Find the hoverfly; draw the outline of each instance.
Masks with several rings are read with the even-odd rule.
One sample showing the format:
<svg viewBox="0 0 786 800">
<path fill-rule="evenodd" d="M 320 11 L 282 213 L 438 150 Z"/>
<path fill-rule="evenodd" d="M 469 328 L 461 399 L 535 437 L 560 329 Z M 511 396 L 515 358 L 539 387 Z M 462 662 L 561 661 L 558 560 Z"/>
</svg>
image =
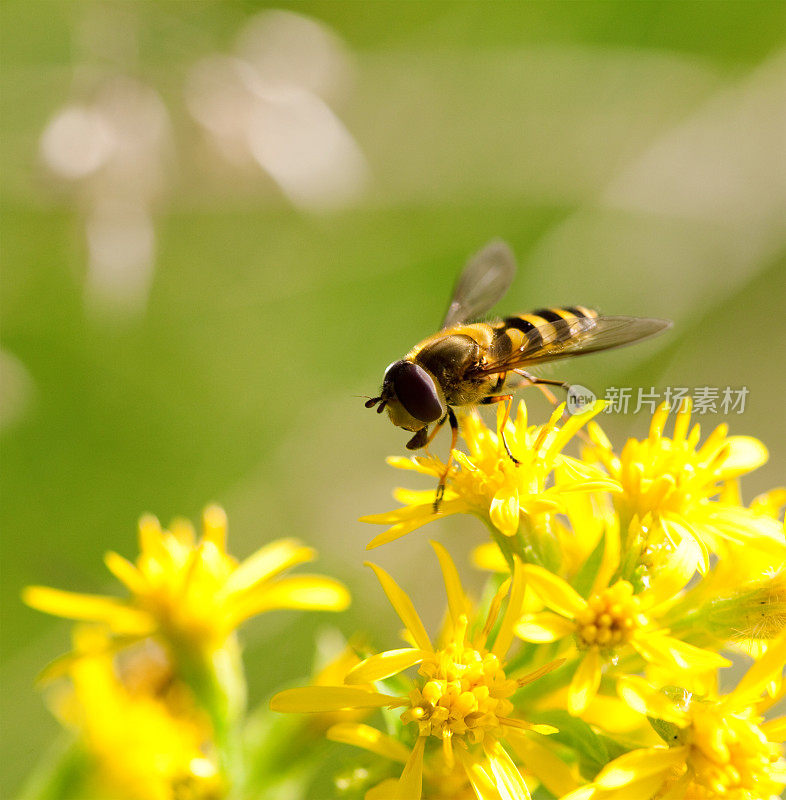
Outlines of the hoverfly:
<svg viewBox="0 0 786 800">
<path fill-rule="evenodd" d="M 516 274 L 515 258 L 509 246 L 501 240 L 493 240 L 469 260 L 456 284 L 440 331 L 422 341 L 385 370 L 380 394 L 364 403 L 369 408 L 376 406 L 378 414 L 386 409 L 393 424 L 414 433 L 406 446 L 410 451 L 426 447 L 447 420 L 452 430 L 451 454 L 457 443 L 458 423 L 453 407 L 507 402 L 509 412 L 513 391 L 526 385 L 570 387 L 566 382 L 541 378 L 530 374 L 525 368 L 560 359 L 606 350 L 646 339 L 667 329 L 672 324 L 668 320 L 622 316 L 606 316 L 583 306 L 555 307 L 484 322 L 474 322 L 505 294 Z M 450 465 L 450 458 L 439 484 L 434 505 L 436 511 L 443 495 Z M 509 457 L 518 464 L 507 443 L 503 431 L 502 440 Z"/>
</svg>

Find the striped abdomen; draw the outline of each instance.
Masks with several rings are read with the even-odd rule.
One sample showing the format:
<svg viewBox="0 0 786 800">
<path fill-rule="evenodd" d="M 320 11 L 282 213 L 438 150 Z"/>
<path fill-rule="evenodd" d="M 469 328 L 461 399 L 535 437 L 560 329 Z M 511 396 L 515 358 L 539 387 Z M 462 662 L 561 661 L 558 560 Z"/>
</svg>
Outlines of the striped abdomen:
<svg viewBox="0 0 786 800">
<path fill-rule="evenodd" d="M 530 353 L 541 352 L 569 340 L 577 334 L 591 329 L 598 315 L 597 311 L 581 306 L 546 308 L 524 314 L 508 317 L 493 324 L 495 338 L 492 349 L 497 357 L 503 357 L 512 352 L 523 352 Z"/>
</svg>

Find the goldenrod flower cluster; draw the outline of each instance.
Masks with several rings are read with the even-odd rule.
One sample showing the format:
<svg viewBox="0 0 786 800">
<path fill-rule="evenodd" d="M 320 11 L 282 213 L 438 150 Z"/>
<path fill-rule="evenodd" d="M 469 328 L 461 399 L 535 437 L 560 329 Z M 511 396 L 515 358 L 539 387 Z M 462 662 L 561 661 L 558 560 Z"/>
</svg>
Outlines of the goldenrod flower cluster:
<svg viewBox="0 0 786 800">
<path fill-rule="evenodd" d="M 216 506 L 206 510 L 201 539 L 182 521 L 164 530 L 149 516 L 140 522 L 140 555 L 135 564 L 109 553 L 105 563 L 129 592 L 125 600 L 30 587 L 25 600 L 37 608 L 81 621 L 74 631 L 74 650 L 45 670 L 46 680 L 69 679 L 51 704 L 93 766 L 85 783 L 97 798 L 176 800 L 183 798 L 287 798 L 372 800 L 774 800 L 786 786 L 786 719 L 776 711 L 786 692 L 786 540 L 783 519 L 786 489 L 775 489 L 744 505 L 739 480 L 768 460 L 765 446 L 751 437 L 730 435 L 723 424 L 703 438 L 686 401 L 678 410 L 657 409 L 647 436 L 616 449 L 594 419 L 603 404 L 565 420 L 560 406 L 545 424 L 530 424 L 523 402 L 511 419 L 502 410 L 491 428 L 474 412 L 461 419 L 461 448 L 452 453 L 450 465 L 432 455 L 390 458 L 391 465 L 435 482 L 424 489 L 397 489 L 398 509 L 363 518 L 384 528 L 367 546 L 374 549 L 452 514 L 471 515 L 482 523 L 472 561 L 486 572 L 486 590 L 477 598 L 469 593 L 448 547 L 433 541 L 434 564 L 418 564 L 418 576 L 441 573 L 445 602 L 442 626 L 428 628 L 409 596 L 414 570 L 402 584 L 378 565 L 368 562 L 403 629 L 401 641 L 376 650 L 359 632 L 304 686 L 297 679 L 249 716 L 237 628 L 249 616 L 277 608 L 341 610 L 349 601 L 344 587 L 327 577 L 281 574 L 315 555 L 295 540 L 274 542 L 238 564 L 226 551 L 226 518 Z M 434 510 L 434 487 L 448 470 L 442 503 Z"/>
<path fill-rule="evenodd" d="M 400 508 L 363 519 L 387 527 L 368 544 L 373 549 L 448 515 L 462 513 L 479 517 L 491 539 L 476 550 L 474 562 L 493 571 L 488 599 L 477 609 L 463 589 L 456 566 L 444 548 L 434 542 L 447 593 L 448 617 L 435 646 L 406 594 L 381 567 L 371 565 L 404 627 L 405 647 L 370 654 L 334 685 L 288 689 L 272 699 L 273 710 L 295 712 L 382 708 L 382 727 L 360 722 L 338 724 L 326 731 L 328 738 L 363 748 L 391 763 L 387 773 L 379 769 L 356 794 L 370 800 L 413 798 L 520 800 L 531 798 L 650 800 L 696 799 L 763 800 L 776 797 L 786 784 L 786 763 L 781 755 L 786 722 L 767 714 L 784 695 L 783 669 L 786 662 L 786 537 L 780 520 L 785 491 L 776 489 L 745 507 L 740 500 L 738 479 L 767 461 L 765 446 L 751 437 L 731 436 L 722 425 L 702 442 L 698 424 L 691 428 L 689 402 L 676 411 L 672 436 L 667 436 L 668 407 L 656 411 L 646 440 L 630 440 L 618 454 L 593 418 L 603 405 L 561 423 L 562 406 L 545 425 L 530 425 L 522 402 L 513 421 L 501 412 L 492 430 L 474 413 L 461 421 L 465 451 L 455 451 L 442 504 L 434 513 L 433 490 L 396 490 Z M 440 478 L 447 464 L 432 455 L 389 459 L 392 466 Z M 756 658 L 733 690 L 722 692 L 734 655 L 745 651 Z M 578 457 L 563 452 L 578 433 L 584 440 Z"/>
<path fill-rule="evenodd" d="M 244 770 L 242 733 L 246 688 L 236 628 L 248 617 L 279 608 L 341 610 L 349 604 L 349 592 L 333 578 L 311 575 L 283 576 L 284 571 L 315 558 L 315 552 L 294 539 L 273 541 L 240 563 L 226 551 L 227 519 L 222 508 L 212 505 L 205 510 L 199 539 L 190 523 L 178 518 L 165 530 L 153 516 L 144 516 L 139 523 L 140 552 L 135 564 L 110 551 L 104 561 L 129 594 L 125 598 L 77 593 L 38 586 L 27 587 L 23 599 L 35 609 L 80 621 L 74 630 L 74 650 L 51 664 L 41 676 L 42 683 L 53 684 L 51 705 L 64 725 L 79 732 L 74 752 L 89 765 L 66 796 L 87 800 L 212 800 L 236 796 Z M 69 752 L 69 758 L 58 764 L 43 796 L 50 797 L 76 756 Z"/>
</svg>

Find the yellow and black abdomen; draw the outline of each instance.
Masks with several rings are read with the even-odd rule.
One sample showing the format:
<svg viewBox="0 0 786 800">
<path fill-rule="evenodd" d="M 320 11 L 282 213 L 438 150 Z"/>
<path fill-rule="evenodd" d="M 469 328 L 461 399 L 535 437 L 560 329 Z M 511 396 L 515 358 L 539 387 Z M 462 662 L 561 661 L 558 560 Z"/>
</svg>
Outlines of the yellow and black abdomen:
<svg viewBox="0 0 786 800">
<path fill-rule="evenodd" d="M 579 332 L 585 332 L 591 329 L 598 315 L 597 311 L 581 306 L 543 308 L 529 313 L 507 317 L 494 324 L 495 334 L 492 350 L 495 358 L 502 359 L 515 352 L 526 353 L 541 353 L 572 338 Z"/>
</svg>

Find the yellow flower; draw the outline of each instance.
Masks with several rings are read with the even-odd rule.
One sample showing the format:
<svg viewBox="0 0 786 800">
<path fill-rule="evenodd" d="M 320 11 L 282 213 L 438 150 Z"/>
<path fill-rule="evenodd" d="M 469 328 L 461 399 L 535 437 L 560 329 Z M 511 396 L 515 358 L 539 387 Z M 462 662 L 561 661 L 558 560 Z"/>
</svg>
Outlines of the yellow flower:
<svg viewBox="0 0 786 800">
<path fill-rule="evenodd" d="M 593 423 L 587 427 L 595 447 L 590 453 L 602 462 L 611 476 L 621 484 L 622 492 L 614 496 L 623 531 L 631 525 L 640 538 L 642 546 L 656 552 L 665 546 L 666 553 L 685 541 L 694 548 L 694 566 L 704 573 L 709 570 L 709 552 L 723 554 L 726 542 L 757 548 L 771 555 L 784 554 L 784 537 L 782 528 L 770 516 L 720 499 L 725 483 L 757 468 L 766 462 L 769 453 L 761 442 L 750 436 L 727 436 L 728 425 L 719 425 L 699 448 L 700 429 L 698 423 L 689 432 L 691 403 L 688 399 L 682 403 L 675 420 L 673 438 L 668 438 L 663 433 L 670 409 L 665 403 L 654 413 L 648 438 L 643 440 L 629 439 L 618 458 L 600 427 Z"/>
<path fill-rule="evenodd" d="M 423 797 L 430 800 L 493 800 L 500 796 L 497 780 L 488 761 L 482 752 L 461 751 L 459 760 L 447 761 L 443 748 L 434 748 L 424 753 L 423 774 Z M 524 730 L 510 728 L 506 733 L 506 742 L 521 762 L 536 765 L 537 777 L 531 772 L 518 771 L 531 792 L 541 782 L 552 795 L 560 796 L 572 790 L 580 784 L 576 770 L 568 767 L 554 752 Z M 397 739 L 368 725 L 337 724 L 326 733 L 330 740 L 360 747 L 398 764 L 405 765 L 410 758 L 412 750 Z M 397 778 L 389 778 L 382 781 L 365 793 L 365 800 L 398 800 L 400 784 Z"/>
<path fill-rule="evenodd" d="M 786 524 L 786 520 L 783 519 L 784 513 L 786 506 L 786 487 L 777 487 L 758 496 L 751 502 L 750 507 L 758 513 L 766 515 L 776 520 L 780 519 L 782 523 Z"/>
<path fill-rule="evenodd" d="M 467 753 L 473 778 L 472 782 L 463 763 L 457 763 L 454 758 L 449 764 L 441 747 L 424 752 L 422 774 L 422 796 L 431 800 L 474 800 L 478 797 L 489 798 L 498 796 L 495 780 L 483 758 L 474 758 Z M 336 724 L 326 734 L 330 740 L 359 747 L 391 761 L 402 769 L 412 757 L 412 749 L 391 735 L 382 732 L 371 726 L 362 724 Z M 400 781 L 396 778 L 387 778 L 370 788 L 365 794 L 365 800 L 396 800 L 400 798 Z M 478 788 L 477 794 L 472 784 Z"/>
<path fill-rule="evenodd" d="M 343 683 L 346 676 L 361 660 L 352 644 L 349 643 L 320 669 L 313 677 L 313 684 L 319 686 L 331 686 Z M 374 710 L 366 709 L 356 709 L 351 711 L 337 711 L 310 715 L 308 727 L 309 732 L 322 737 L 328 728 L 341 723 L 359 721 L 367 717 Z M 372 689 L 373 687 L 370 683 L 367 688 Z"/>
<path fill-rule="evenodd" d="M 185 687 L 174 679 L 163 654 L 149 640 L 146 647 L 126 654 L 125 661 L 115 663 L 111 654 L 111 643 L 105 631 L 94 627 L 80 627 L 75 630 L 75 657 L 70 660 L 68 672 L 72 688 L 56 703 L 56 712 L 65 724 L 77 730 L 84 746 L 94 762 L 100 787 L 94 796 L 131 800 L 177 800 L 184 797 L 206 800 L 223 796 L 223 788 L 211 742 L 211 728 L 206 715 L 197 708 Z"/>
<path fill-rule="evenodd" d="M 764 722 L 761 714 L 771 701 L 759 699 L 769 684 L 781 675 L 786 657 L 786 635 L 782 635 L 766 655 L 753 665 L 731 693 L 711 698 L 699 698 L 683 692 L 676 703 L 665 693 L 655 693 L 642 679 L 628 678 L 619 687 L 628 703 L 655 720 L 654 725 L 667 745 L 629 751 L 605 766 L 590 785 L 567 795 L 563 800 L 650 800 L 655 797 L 671 800 L 710 800 L 715 797 L 730 800 L 774 800 L 786 785 L 786 767 L 781 746 L 786 736 L 786 725 L 783 717 Z"/>
<path fill-rule="evenodd" d="M 537 643 L 553 642 L 568 636 L 572 636 L 580 657 L 569 688 L 568 709 L 572 715 L 581 715 L 597 695 L 605 663 L 617 664 L 621 655 L 629 654 L 632 649 L 647 663 L 680 669 L 704 671 L 731 665 L 728 660 L 717 654 L 689 644 L 669 635 L 669 629 L 659 626 L 656 618 L 668 604 L 675 591 L 675 582 L 667 575 L 660 581 L 654 580 L 650 587 L 637 594 L 629 581 L 620 579 L 608 586 L 600 575 L 587 600 L 562 578 L 536 565 L 526 565 L 522 568 L 528 583 L 550 610 L 523 616 L 514 629 L 516 634 L 526 641 Z"/>
<path fill-rule="evenodd" d="M 273 697 L 271 709 L 283 712 L 319 712 L 357 708 L 403 708 L 402 723 L 416 726 L 417 740 L 407 755 L 397 789 L 398 797 L 414 800 L 421 797 L 425 749 L 435 738 L 440 744 L 445 762 L 450 769 L 457 761 L 481 798 L 529 798 L 529 793 L 519 771 L 503 744 L 509 731 L 554 729 L 533 725 L 512 715 L 515 710 L 510 698 L 518 688 L 553 670 L 561 661 L 551 662 L 521 678 L 505 672 L 505 658 L 513 640 L 513 626 L 521 613 L 524 590 L 523 572 L 518 561 L 511 579 L 505 582 L 493 599 L 485 623 L 470 635 L 470 605 L 452 560 L 443 546 L 432 542 L 440 562 L 448 598 L 449 620 L 443 644 L 434 647 L 409 597 L 383 569 L 371 564 L 388 598 L 404 624 L 412 647 L 387 651 L 370 656 L 350 671 L 343 686 L 315 686 L 286 690 Z M 386 754 L 401 761 L 404 750 L 369 732 L 369 726 L 349 723 L 341 727 L 342 740 L 372 750 L 380 743 Z M 358 686 L 390 678 L 417 664 L 420 678 L 408 694 L 389 694 Z M 509 602 L 494 637 L 492 633 L 506 594 Z M 484 775 L 493 781 L 494 792 L 479 793 Z"/>
<path fill-rule="evenodd" d="M 112 551 L 105 556 L 106 566 L 131 592 L 128 599 L 76 593 L 38 586 L 27 587 L 23 596 L 27 604 L 45 612 L 73 619 L 103 622 L 118 637 L 134 640 L 156 633 L 173 645 L 193 651 L 213 652 L 221 648 L 235 628 L 247 618 L 272 609 L 283 608 L 341 610 L 349 604 L 349 596 L 345 588 L 335 580 L 320 576 L 303 575 L 281 578 L 281 573 L 293 566 L 313 559 L 316 552 L 292 539 L 275 541 L 263 547 L 241 563 L 226 552 L 227 520 L 222 508 L 210 505 L 204 512 L 202 537 L 197 541 L 190 523 L 176 520 L 169 530 L 162 530 L 156 518 L 146 515 L 139 522 L 140 554 L 135 565 Z"/>
<path fill-rule="evenodd" d="M 469 452 L 453 451 L 454 464 L 449 471 L 443 502 L 434 513 L 434 491 L 397 490 L 395 496 L 405 507 L 390 512 L 362 517 L 361 521 L 392 526 L 371 541 L 367 550 L 392 541 L 431 521 L 459 513 L 476 514 L 494 530 L 508 537 L 517 534 L 522 517 L 560 511 L 572 492 L 617 491 L 619 486 L 598 468 L 562 454 L 562 450 L 582 425 L 603 409 L 600 401 L 592 410 L 572 417 L 559 428 L 558 423 L 565 405 L 558 406 L 547 425 L 528 427 L 526 405 L 521 401 L 514 420 L 507 420 L 505 437 L 516 460 L 512 460 L 504 448 L 500 431 L 504 418 L 503 408 L 498 414 L 496 432 L 490 430 L 475 412 L 463 417 L 461 435 Z M 387 460 L 393 466 L 440 478 L 447 466 L 435 456 L 419 456 L 414 458 L 392 457 Z"/>
</svg>

